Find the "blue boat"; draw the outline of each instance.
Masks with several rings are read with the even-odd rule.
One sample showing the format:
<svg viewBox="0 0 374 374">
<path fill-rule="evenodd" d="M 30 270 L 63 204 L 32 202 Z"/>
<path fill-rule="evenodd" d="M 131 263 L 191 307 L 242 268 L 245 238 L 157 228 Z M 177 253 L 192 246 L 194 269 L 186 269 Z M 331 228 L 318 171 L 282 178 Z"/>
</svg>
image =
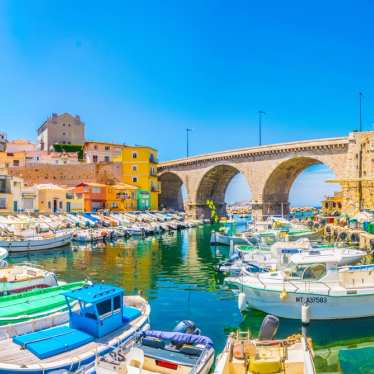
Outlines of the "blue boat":
<svg viewBox="0 0 374 374">
<path fill-rule="evenodd" d="M 69 311 L 69 323 L 42 329 L 37 329 L 38 323 L 33 324 L 36 330 L 0 340 L 0 373 L 28 373 L 32 374 L 41 373 L 61 372 L 65 370 L 71 372 L 91 363 L 98 357 L 109 353 L 119 346 L 133 339 L 135 335 L 149 327 L 150 306 L 141 296 L 124 296 L 124 289 L 106 284 L 94 284 L 64 293 Z"/>
</svg>

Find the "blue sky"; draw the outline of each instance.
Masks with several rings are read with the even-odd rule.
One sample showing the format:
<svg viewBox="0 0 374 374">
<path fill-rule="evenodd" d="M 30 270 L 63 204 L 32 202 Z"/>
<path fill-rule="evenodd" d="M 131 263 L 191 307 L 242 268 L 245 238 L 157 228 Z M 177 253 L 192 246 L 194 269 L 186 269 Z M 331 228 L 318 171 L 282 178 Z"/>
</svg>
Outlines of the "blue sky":
<svg viewBox="0 0 374 374">
<path fill-rule="evenodd" d="M 35 138 L 35 130 L 50 113 L 67 111 L 81 116 L 87 126 L 87 137 L 93 139 L 152 145 L 158 149 L 162 160 L 180 157 L 185 155 L 185 127 L 192 128 L 191 149 L 192 154 L 257 144 L 257 109 L 265 110 L 263 142 L 268 143 L 344 135 L 358 127 L 358 91 L 364 91 L 364 129 L 371 129 L 374 118 L 374 82 L 373 78 L 374 36 L 372 21 L 374 3 L 370 1 L 316 1 L 312 2 L 288 1 L 235 1 L 230 3 L 217 0 L 139 1 L 40 1 L 2 0 L 0 4 L 0 97 L 1 127 L 12 137 Z"/>
</svg>

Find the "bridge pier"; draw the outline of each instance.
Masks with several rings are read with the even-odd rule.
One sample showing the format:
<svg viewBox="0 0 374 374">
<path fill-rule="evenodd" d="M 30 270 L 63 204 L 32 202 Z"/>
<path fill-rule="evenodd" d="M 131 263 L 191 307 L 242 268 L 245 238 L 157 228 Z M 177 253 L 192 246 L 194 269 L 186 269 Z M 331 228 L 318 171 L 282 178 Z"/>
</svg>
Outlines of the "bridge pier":
<svg viewBox="0 0 374 374">
<path fill-rule="evenodd" d="M 211 217 L 211 211 L 207 204 L 201 203 L 188 203 L 186 212 L 187 216 L 192 218 L 199 219 L 203 218 L 206 219 L 210 219 Z M 219 217 L 226 216 L 227 213 L 226 208 L 226 203 L 224 202 L 219 203 L 215 202 L 216 212 Z"/>
</svg>

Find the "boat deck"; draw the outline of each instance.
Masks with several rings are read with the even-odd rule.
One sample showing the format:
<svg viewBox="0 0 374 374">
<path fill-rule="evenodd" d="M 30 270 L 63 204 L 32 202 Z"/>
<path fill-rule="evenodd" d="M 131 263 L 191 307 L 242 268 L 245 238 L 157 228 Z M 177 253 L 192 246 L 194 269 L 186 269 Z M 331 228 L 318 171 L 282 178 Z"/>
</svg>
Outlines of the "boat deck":
<svg viewBox="0 0 374 374">
<path fill-rule="evenodd" d="M 23 348 L 19 345 L 14 343 L 12 339 L 0 340 L 0 365 L 5 364 L 20 365 L 25 368 L 29 365 L 48 363 L 67 360 L 73 358 L 75 359 L 89 351 L 95 351 L 107 345 L 113 339 L 133 327 L 139 320 L 139 318 L 145 318 L 142 316 L 123 327 L 102 338 L 96 339 L 92 342 L 67 352 L 62 353 L 45 359 L 40 359 L 28 350 Z"/>
</svg>

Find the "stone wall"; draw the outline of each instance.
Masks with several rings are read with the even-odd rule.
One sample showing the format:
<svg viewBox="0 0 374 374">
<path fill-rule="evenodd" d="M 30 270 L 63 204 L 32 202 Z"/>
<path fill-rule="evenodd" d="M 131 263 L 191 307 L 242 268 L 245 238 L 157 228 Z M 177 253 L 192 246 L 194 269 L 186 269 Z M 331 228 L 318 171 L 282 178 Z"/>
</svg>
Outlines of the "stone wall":
<svg viewBox="0 0 374 374">
<path fill-rule="evenodd" d="M 45 164 L 34 166 L 9 168 L 9 174 L 12 175 L 22 177 L 27 185 L 46 183 L 50 183 L 69 186 L 74 186 L 82 182 L 91 182 L 106 183 L 110 184 L 120 182 L 122 178 L 121 173 L 121 163 L 106 163 L 90 164 L 82 163 L 77 165 L 53 165 Z"/>
</svg>

